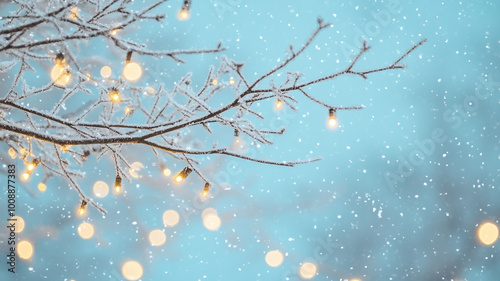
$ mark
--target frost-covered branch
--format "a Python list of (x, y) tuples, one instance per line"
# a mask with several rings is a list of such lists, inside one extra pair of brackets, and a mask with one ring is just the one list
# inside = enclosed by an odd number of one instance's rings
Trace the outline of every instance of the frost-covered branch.
[[(81, 209), (88, 204), (105, 213), (104, 209), (81, 190), (76, 179), (84, 174), (75, 169), (75, 165), (84, 165), (92, 153), (99, 159), (108, 155), (113, 162), (116, 174), (115, 191), (122, 190), (122, 178), (129, 180), (125, 171), (131, 167), (124, 152), (131, 146), (150, 147), (159, 162), (165, 155), (187, 166), (174, 177), (174, 181), (181, 181), (193, 171), (206, 183), (202, 194), (206, 195), (211, 184), (203, 174), (196, 157), (200, 155), (224, 155), (264, 164), (287, 166), (308, 163), (318, 160), (277, 161), (248, 156), (235, 150), (224, 141), (241, 135), (251, 139), (254, 144), (272, 145), (270, 135), (284, 135), (285, 128), (278, 131), (265, 130), (259, 120), (267, 119), (266, 112), (260, 112), (255, 104), (268, 100), (276, 101), (277, 108), (286, 106), (296, 111), (298, 101), (294, 95), (301, 95), (328, 110), (332, 126), (336, 126), (336, 112), (343, 110), (359, 110), (364, 106), (338, 106), (311, 92), (307, 87), (345, 75), (355, 75), (367, 79), (371, 73), (404, 68), (400, 62), (425, 41), (419, 42), (388, 66), (366, 70), (357, 70), (357, 63), (370, 48), (365, 42), (350, 64), (344, 69), (313, 80), (305, 80), (303, 73), (289, 71), (283, 83), (274, 82), (274, 74), (290, 67), (291, 63), (303, 54), (320, 33), (331, 25), (319, 19), (316, 27), (301, 47), (296, 50), (290, 45), (288, 57), (265, 73), (253, 79), (243, 73), (244, 64), (221, 56), (219, 68), (208, 68), (203, 85), (195, 85), (190, 72), (174, 84), (161, 84), (155, 89), (135, 85), (137, 73), (143, 73), (139, 65), (131, 61), (132, 55), (172, 59), (179, 63), (184, 62), (183, 56), (221, 52), (225, 50), (219, 42), (213, 49), (196, 48), (189, 50), (150, 50), (142, 43), (122, 38), (119, 33), (133, 25), (145, 22), (162, 22), (166, 16), (154, 13), (166, 0), (156, 1), (137, 11), (131, 9), (127, 0), (97, 1), (50, 1), (46, 2), (16, 1), (9, 15), (1, 15), (0, 42), (0, 73), (11, 73), (11, 85), (0, 93), (0, 138), (30, 167), (43, 169), (46, 178), (53, 176), (65, 178), (81, 199)], [(76, 42), (90, 43), (93, 38), (101, 38), (126, 54), (126, 67), (131, 68), (131, 73), (116, 80), (94, 78), (88, 74), (84, 57), (70, 46)], [(50, 79), (41, 85), (33, 86), (23, 78), (48, 61), (54, 65)], [(208, 136), (212, 135), (213, 141), (202, 145), (190, 136), (199, 129)], [(212, 100), (225, 90), (235, 92), (234, 98), (222, 104)], [(185, 17), (183, 12), (190, 7), (192, 1), (185, 1), (180, 17)], [(213, 136), (214, 129), (223, 129), (229, 134)], [(82, 92), (88, 99), (84, 102), (74, 102)], [(144, 91), (155, 97), (152, 102), (144, 99)], [(29, 178), (32, 170), (28, 169), (23, 176)]]

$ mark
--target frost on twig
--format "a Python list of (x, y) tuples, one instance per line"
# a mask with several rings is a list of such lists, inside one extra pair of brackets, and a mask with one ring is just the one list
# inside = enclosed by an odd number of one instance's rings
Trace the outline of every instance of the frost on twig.
[[(79, 186), (77, 178), (84, 176), (75, 167), (86, 163), (90, 155), (95, 155), (97, 159), (108, 156), (114, 161), (117, 183), (121, 186), (121, 178), (128, 180), (125, 170), (131, 167), (123, 151), (129, 146), (148, 146), (156, 158), (170, 157), (182, 162), (210, 186), (208, 180), (201, 172), (196, 155), (224, 155), (264, 164), (287, 166), (308, 163), (318, 160), (278, 161), (250, 157), (214, 142), (196, 148), (183, 132), (200, 128), (207, 134), (212, 134), (214, 126), (227, 127), (232, 135), (249, 137), (255, 144), (272, 145), (269, 135), (282, 135), (285, 130), (273, 131), (261, 129), (260, 124), (250, 121), (266, 119), (265, 115), (257, 110), (255, 104), (267, 100), (279, 100), (281, 104), (295, 110), (297, 102), (295, 95), (301, 95), (332, 112), (343, 110), (360, 110), (362, 106), (335, 106), (305, 89), (318, 83), (332, 80), (341, 75), (355, 75), (366, 79), (372, 73), (403, 68), (401, 61), (426, 40), (420, 41), (389, 65), (364, 71), (356, 70), (357, 63), (370, 48), (365, 42), (350, 64), (342, 70), (311, 80), (306, 79), (302, 73), (289, 71), (283, 83), (277, 83), (272, 79), (275, 73), (286, 68), (309, 47), (318, 34), (330, 26), (321, 19), (305, 43), (298, 47), (289, 46), (287, 57), (282, 62), (256, 78), (246, 77), (242, 71), (244, 64), (221, 56), (219, 67), (207, 69), (205, 82), (196, 90), (191, 80), (192, 74), (188, 73), (173, 85), (162, 84), (153, 94), (155, 101), (151, 104), (142, 102), (143, 93), (151, 89), (134, 86), (123, 79), (117, 80), (111, 88), (106, 81), (94, 79), (87, 74), (78, 52), (69, 48), (67, 44), (77, 41), (87, 42), (92, 38), (101, 38), (125, 53), (129, 62), (131, 56), (151, 56), (170, 59), (182, 64), (186, 55), (221, 52), (225, 50), (220, 43), (214, 48), (197, 48), (189, 50), (151, 50), (141, 42), (136, 42), (116, 36), (116, 31), (124, 30), (135, 24), (151, 21), (163, 21), (164, 15), (153, 13), (166, 0), (156, 1), (135, 12), (129, 8), (130, 1), (124, 0), (74, 2), (73, 1), (50, 1), (51, 5), (30, 1), (15, 1), (10, 14), (2, 14), (0, 32), (0, 73), (12, 72), (11, 85), (3, 88), (0, 97), (0, 139), (20, 155), (27, 164), (35, 159), (46, 178), (56, 176), (64, 178), (77, 193), (82, 201), (105, 213), (101, 206), (85, 194)], [(45, 61), (56, 64), (56, 75), (44, 85), (33, 86), (23, 78), (28, 72), (35, 72), (36, 65)], [(209, 102), (222, 91), (231, 91), (235, 93), (232, 99), (215, 107)], [(66, 102), (80, 92), (92, 98), (87, 102), (79, 106)], [(43, 99), (48, 108), (39, 108), (30, 105), (30, 99)], [(59, 92), (58, 98), (45, 100), (43, 96), (54, 91)], [(216, 80), (223, 75), (231, 76), (230, 80), (225, 82)], [(219, 141), (232, 136), (218, 136)]]

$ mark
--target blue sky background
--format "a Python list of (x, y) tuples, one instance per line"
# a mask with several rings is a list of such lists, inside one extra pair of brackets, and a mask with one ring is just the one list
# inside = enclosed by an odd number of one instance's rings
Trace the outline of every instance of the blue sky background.
[[(264, 128), (287, 128), (286, 134), (272, 138), (275, 145), (249, 148), (249, 155), (279, 161), (321, 157), (322, 161), (290, 168), (270, 166), (226, 157), (200, 157), (203, 171), (216, 183), (214, 198), (205, 206), (194, 201), (204, 183), (194, 177), (176, 187), (161, 174), (152, 154), (147, 149), (129, 146), (126, 153), (131, 160), (143, 163), (142, 178), (126, 184), (126, 194), (98, 200), (110, 213), (104, 218), (93, 208), (84, 220), (92, 223), (97, 231), (92, 239), (82, 240), (76, 230), (82, 219), (73, 215), (79, 199), (63, 180), (50, 179), (45, 193), (37, 191), (39, 175), (19, 189), (18, 213), (26, 222), (26, 228), (18, 237), (31, 241), (35, 247), (33, 259), (19, 262), (18, 280), (122, 280), (121, 265), (128, 260), (140, 261), (144, 269), (143, 280), (297, 280), (300, 263), (311, 261), (319, 267), (314, 280), (497, 280), (500, 270), (497, 245), (483, 246), (476, 238), (477, 227), (486, 220), (499, 224), (500, 212), (498, 183), (500, 162), (499, 143), (500, 31), (498, 27), (499, 4), (488, 1), (459, 2), (455, 1), (259, 1), (216, 0), (194, 1), (190, 20), (182, 22), (175, 17), (181, 1), (171, 1), (160, 8), (168, 15), (164, 24), (137, 24), (135, 30), (121, 35), (147, 42), (151, 49), (179, 49), (197, 47), (214, 47), (220, 41), (229, 48), (223, 55), (245, 63), (243, 73), (250, 81), (273, 67), (291, 43), (298, 48), (316, 27), (318, 15), (334, 25), (320, 34), (308, 50), (274, 79), (282, 82), (287, 70), (305, 73), (305, 81), (339, 71), (347, 65), (364, 38), (373, 47), (356, 69), (366, 69), (388, 65), (420, 39), (427, 38), (428, 42), (405, 59), (406, 69), (373, 74), (366, 80), (351, 76), (311, 86), (307, 92), (336, 106), (365, 105), (365, 110), (338, 112), (339, 128), (331, 130), (326, 127), (327, 111), (297, 94), (298, 111), (272, 111), (272, 102), (263, 102), (255, 109), (269, 117), (260, 124)], [(162, 82), (168, 87), (188, 72), (194, 72), (193, 82), (198, 86), (204, 81), (209, 65), (218, 65), (220, 55), (185, 56), (187, 63), (179, 66), (171, 60), (136, 57), (145, 67), (145, 72), (138, 84), (156, 87)], [(102, 65), (121, 68), (123, 54), (106, 47), (109, 42), (93, 41), (79, 50), (82, 56), (95, 56), (90, 68), (97, 76)], [(86, 177), (80, 181), (89, 195), (96, 179), (112, 183), (116, 174), (109, 158), (85, 165)], [(203, 226), (200, 212), (206, 207), (216, 208), (222, 221), (220, 229), (212, 233)], [(269, 250), (279, 250), (286, 255), (283, 264), (275, 269), (267, 265), (264, 258)], [(152, 229), (164, 229), (168, 241), (161, 247), (150, 246), (147, 236)], [(175, 209), (182, 215), (178, 225), (164, 228), (161, 215), (168, 209)], [(232, 132), (220, 129), (215, 137), (223, 144), (233, 142)], [(166, 165), (174, 171), (181, 169), (182, 164), (168, 159)], [(423, 161), (414, 156), (424, 143), (427, 151), (420, 152)], [(211, 140), (205, 134), (195, 135), (201, 141)], [(433, 141), (433, 134), (440, 134), (442, 142)], [(0, 276), (11, 277), (2, 269)]]

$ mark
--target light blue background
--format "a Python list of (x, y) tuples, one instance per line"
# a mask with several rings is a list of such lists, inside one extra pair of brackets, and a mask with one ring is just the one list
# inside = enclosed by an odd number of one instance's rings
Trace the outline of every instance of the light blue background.
[[(373, 74), (367, 81), (353, 75), (311, 86), (307, 92), (334, 105), (365, 105), (362, 111), (338, 112), (340, 127), (333, 131), (326, 127), (326, 110), (294, 93), (299, 101), (298, 112), (277, 113), (271, 110), (272, 102), (263, 102), (255, 109), (269, 116), (260, 126), (267, 128), (287, 126), (286, 134), (273, 138), (274, 145), (250, 149), (254, 156), (280, 161), (322, 157), (322, 161), (293, 168), (277, 167), (224, 157), (203, 158), (203, 169), (218, 185), (219, 192), (207, 205), (217, 209), (222, 221), (220, 230), (212, 233), (204, 227), (201, 218), (203, 207), (192, 201), (204, 184), (193, 176), (181, 187), (175, 187), (161, 175), (152, 155), (143, 158), (141, 149), (128, 147), (131, 160), (144, 162), (143, 178), (125, 185), (126, 195), (98, 200), (110, 213), (103, 219), (93, 208), (86, 219), (96, 227), (96, 235), (90, 240), (81, 240), (76, 230), (82, 219), (73, 216), (78, 199), (65, 181), (50, 179), (46, 193), (39, 193), (36, 186), (42, 175), (34, 178), (20, 190), (18, 212), (26, 221), (26, 230), (18, 236), (33, 242), (36, 251), (31, 261), (18, 263), (18, 280), (121, 280), (121, 263), (132, 258), (144, 266), (143, 280), (281, 280), (298, 278), (297, 269), (303, 261), (312, 261), (318, 265), (318, 275), (312, 280), (340, 280), (354, 278), (365, 280), (496, 280), (500, 274), (498, 246), (483, 246), (476, 240), (476, 229), (484, 220), (499, 223), (500, 209), (498, 183), (500, 162), (498, 132), (500, 39), (498, 3), (479, 1), (347, 1), (256, 1), (216, 0), (212, 1), (193, 1), (191, 18), (184, 22), (177, 21), (175, 14), (181, 5), (180, 1), (170, 1), (160, 9), (168, 15), (164, 25), (150, 23), (124, 36), (145, 40), (151, 49), (169, 49), (216, 46), (219, 40), (230, 49), (223, 53), (233, 60), (246, 62), (243, 72), (250, 81), (273, 67), (292, 42), (298, 49), (316, 26), (319, 15), (334, 25), (320, 34), (304, 55), (286, 69), (303, 72), (307, 81), (339, 70), (346, 66), (364, 36), (372, 48), (356, 69), (366, 69), (388, 65), (421, 38), (429, 41), (405, 59), (406, 69)], [(169, 86), (189, 71), (193, 72), (196, 86), (204, 80), (209, 66), (217, 63), (220, 55), (183, 56), (189, 63), (179, 66), (168, 59), (136, 58), (148, 67), (140, 82), (154, 87), (161, 83)], [(115, 174), (109, 158), (84, 167), (87, 177), (79, 182), (91, 194), (95, 180), (113, 181)], [(173, 208), (182, 214), (178, 226), (166, 229), (167, 243), (160, 247), (152, 247), (146, 238), (150, 230), (163, 228), (162, 213)], [(107, 64), (119, 69), (124, 53), (109, 51), (98, 41), (90, 48), (81, 51), (105, 58), (94, 65), (93, 70), (96, 76), (101, 66)], [(443, 130), (447, 140), (424, 155), (423, 163), (410, 163), (419, 142), (429, 142), (434, 130)], [(275, 248), (287, 254), (281, 267), (271, 268), (264, 262), (265, 254)], [(409, 163), (413, 169), (397, 186), (387, 183), (386, 174), (398, 175), (398, 168)], [(216, 137), (225, 145), (233, 141), (232, 132), (220, 130)], [(457, 106), (463, 108), (471, 102), (468, 114), (453, 113)], [(167, 165), (175, 172), (182, 167), (180, 163), (168, 160)], [(375, 15), (390, 14), (390, 21), (378, 22)], [(281, 82), (287, 71), (282, 71), (276, 81)], [(2, 269), (0, 276), (13, 278)]]

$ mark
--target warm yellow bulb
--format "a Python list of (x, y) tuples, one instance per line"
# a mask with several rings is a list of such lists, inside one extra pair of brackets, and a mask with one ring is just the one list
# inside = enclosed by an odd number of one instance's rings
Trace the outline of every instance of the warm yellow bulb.
[(80, 216), (84, 215), (85, 211), (85, 208), (84, 207), (80, 207), (78, 213)]
[(302, 278), (307, 279), (311, 279), (315, 276), (317, 272), (317, 268), (316, 265), (310, 262), (305, 262), (300, 268), (299, 272)]
[(30, 176), (30, 174), (26, 172), (22, 174), (22, 179), (24, 180), (28, 180)]
[(109, 95), (112, 102), (119, 102), (121, 101), (121, 97), (118, 91), (114, 91), (109, 94), (111, 95)]
[(211, 81), (212, 85), (217, 85), (218, 84), (218, 80), (216, 79), (214, 79)]
[(94, 234), (94, 228), (92, 224), (85, 222), (80, 224), (77, 230), (79, 235), (84, 239), (90, 239)]
[(161, 230), (154, 230), (150, 232), (148, 237), (151, 244), (151, 245), (156, 246), (160, 246), (164, 244), (166, 240), (166, 236), (164, 232)]
[(178, 183), (182, 182), (183, 178), (181, 175), (178, 175), (175, 179), (176, 182)]
[(123, 76), (126, 80), (131, 81), (135, 81), (139, 79), (142, 75), (142, 68), (138, 63), (134, 62), (130, 62), (126, 64), (123, 70)]
[(481, 242), (486, 245), (491, 245), (496, 242), (499, 236), (499, 231), (498, 227), (494, 224), (490, 222), (489, 222), (482, 224), (479, 228), (477, 232), (478, 237)]
[(17, 153), (16, 152), (12, 147), (10, 149), (9, 147), (8, 153), (9, 155), (12, 159), (16, 158)]
[(130, 114), (132, 110), (131, 107), (127, 106), (125, 109), (125, 113), (128, 114)]
[(77, 7), (73, 7), (70, 11), (69, 16), (68, 16), (70, 19), (77, 20), (77, 19), (79, 15), (79, 11)]
[(73, 145), (63, 145), (59, 147), (62, 148), (60, 149), (64, 152), (69, 151), (72, 146)]
[(272, 267), (277, 267), (281, 265), (284, 259), (283, 255), (280, 251), (276, 250), (272, 251), (269, 251), (266, 255), (265, 260), (268, 265)]
[(121, 186), (120, 185), (116, 185), (114, 189), (116, 193), (120, 193), (121, 191)]
[(100, 73), (103, 78), (107, 78), (111, 76), (112, 71), (110, 67), (108, 66), (103, 66), (100, 71)]
[(164, 225), (167, 226), (174, 226), (179, 222), (180, 218), (180, 217), (177, 211), (173, 210), (168, 210), (166, 211), (165, 211), (162, 217)]
[(279, 110), (280, 109), (282, 108), (282, 101), (278, 99), (275, 104), (275, 108)]
[(219, 228), (221, 224), (221, 220), (219, 216), (216, 214), (207, 214), (203, 219), (203, 223), (206, 228), (211, 231), (215, 231)]
[(142, 277), (143, 273), (143, 269), (141, 264), (136, 261), (128, 261), (122, 265), (122, 274), (125, 278), (125, 279), (134, 281), (139, 279)]
[(230, 79), (229, 83), (232, 85), (236, 84), (235, 83), (235, 81), (233, 77), (230, 77)]
[(337, 125), (337, 121), (334, 117), (330, 117), (328, 121), (328, 125), (333, 128), (334, 127)]
[(14, 232), (19, 233), (23, 231), (25, 227), (25, 222), (23, 218), (19, 216), (14, 216), (11, 218), (15, 223), (15, 228)]
[(39, 183), (38, 188), (41, 192), (47, 191), (46, 190), (46, 185), (43, 183)]
[(183, 9), (179, 12), (178, 16), (180, 20), (185, 20), (189, 19), (189, 11), (187, 9)]
[(69, 67), (64, 65), (65, 64), (57, 63), (52, 69), (50, 74), (51, 78), (55, 84), (59, 86), (63, 86), (67, 85), (70, 81), (71, 79), (71, 75), (68, 71)]
[(171, 174), (171, 170), (167, 168), (166, 167), (163, 171), (163, 174), (167, 177), (169, 177)]
[(27, 171), (31, 171), (37, 166), (35, 164), (31, 163), (30, 163), (27, 168), (29, 170)]
[(21, 259), (30, 259), (33, 254), (33, 248), (32, 244), (28, 241), (27, 241), (23, 240), (25, 241), (21, 241), (18, 243), (17, 250), (18, 254)]
[(205, 198), (207, 197), (209, 192), (207, 190), (203, 190), (201, 193), (201, 195), (204, 199)]

